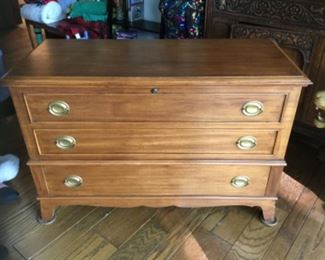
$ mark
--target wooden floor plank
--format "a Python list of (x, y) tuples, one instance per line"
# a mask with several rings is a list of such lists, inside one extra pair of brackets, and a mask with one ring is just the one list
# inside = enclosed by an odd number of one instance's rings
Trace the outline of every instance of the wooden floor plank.
[(35, 203), (28, 208), (13, 217), (8, 219), (0, 224), (0, 243), (9, 246), (22, 239), (25, 235), (34, 230), (38, 229), (40, 227), (36, 220), (37, 216), (38, 205)]
[(286, 257), (286, 259), (303, 259), (307, 260), (311, 259), (315, 259), (323, 260), (325, 255), (325, 224), (324, 203), (322, 200), (318, 199), (313, 208), (308, 218), (299, 233), (298, 236)]
[(140, 229), (134, 236), (109, 258), (111, 260), (129, 259), (136, 260), (145, 259), (145, 256), (155, 249), (160, 242), (167, 236), (167, 233), (160, 227), (158, 223), (157, 223), (151, 221)]
[[(306, 187), (304, 188), (302, 193), (292, 209), (292, 210), (285, 221), (278, 234), (275, 238), (263, 259), (267, 259), (271, 260), (276, 259), (285, 259), (286, 256), (292, 244), (296, 238), (300, 231), (300, 230), (309, 214), (310, 214), (312, 208), (317, 199), (317, 195), (316, 194), (320, 192), (325, 185), (325, 176), (323, 173), (324, 169), (321, 168), (313, 177), (310, 182), (309, 185), (313, 190)], [(288, 205), (291, 203), (285, 203)]]
[(95, 208), (85, 217), (81, 221), (77, 223), (60, 237), (53, 241), (45, 248), (41, 251), (36, 253), (37, 254), (31, 257), (34, 259), (38, 259), (42, 260), (47, 259), (65, 259), (76, 250), (84, 246), (84, 241), (79, 240), (84, 236), (95, 226), (101, 221), (106, 218), (109, 213), (111, 209), (105, 208)]
[(200, 227), (203, 228), (208, 231), (212, 231), (217, 224), (220, 223), (225, 216), (227, 212), (227, 207), (215, 207), (208, 216), (201, 224)]
[(32, 204), (37, 204), (36, 197), (36, 193), (34, 185), (29, 174), (29, 172), (25, 174), (24, 172), (20, 171), (18, 177), (13, 181), (7, 184), (11, 187), (18, 191), (20, 195), (18, 199), (14, 202), (3, 205), (1, 205), (0, 214), (0, 225), (5, 222), (15, 217), (34, 205)]
[(253, 218), (233, 246), (224, 259), (230, 260), (231, 259), (251, 259), (249, 260), (257, 259), (261, 259), (265, 253), (269, 246), (281, 227), (288, 213), (282, 210), (283, 209), (278, 209), (277, 213), (277, 217), (279, 222), (277, 226), (271, 228), (266, 226), (261, 222), (257, 216)]
[(185, 242), (176, 252), (170, 259), (173, 260), (205, 260), (207, 259), (212, 260), (216, 260), (223, 259), (225, 255), (231, 248), (231, 244), (225, 241), (213, 233), (207, 230), (202, 227), (199, 227), (187, 238)]
[(110, 259), (133, 259), (130, 257), (135, 257), (135, 259), (165, 259), (176, 251), (180, 245), (191, 233), (208, 215), (211, 209), (185, 209), (172, 207), (162, 209), (145, 225), (118, 250)]
[[(147, 257), (149, 259), (167, 259), (176, 252), (183, 242), (185, 240), (190, 236), (191, 236), (194, 231), (211, 212), (213, 208), (200, 208), (198, 209), (190, 209), (188, 213), (177, 223), (177, 226), (174, 226), (174, 220), (167, 218), (161, 219), (160, 223), (163, 227), (167, 234), (165, 238), (158, 246), (155, 251), (150, 253)], [(176, 208), (175, 211), (181, 210)]]
[(10, 30), (0, 36), (0, 48), (3, 50), (4, 54), (4, 61), (6, 69), (8, 70), (11, 68), (32, 51), (32, 47), (29, 40), (28, 36), (27, 31), (24, 24), (22, 24), (18, 26), (17, 27)]
[(244, 207), (227, 207), (225, 216), (216, 225), (213, 229), (212, 232), (220, 237), (224, 240), (231, 244), (235, 243), (235, 242), (248, 224), (257, 211), (258, 209), (254, 208)]
[(304, 190), (305, 186), (294, 179), (288, 175), (284, 173), (282, 176), (280, 183), (280, 186), (278, 194), (278, 200), (276, 204), (277, 208), (280, 208), (289, 213), (292, 209), (294, 205), (297, 201), (301, 195)]
[(111, 243), (116, 247), (120, 247), (122, 243), (123, 243), (131, 236), (150, 218), (155, 214), (156, 210), (157, 209), (140, 207), (138, 208), (124, 209), (120, 208), (118, 209), (114, 209), (110, 216), (97, 225), (94, 229), (97, 232), (107, 239)]
[(285, 256), (301, 227), (305, 219), (310, 212), (312, 205), (308, 200), (311, 199), (313, 200), (313, 194), (306, 188), (301, 195), (301, 196), (295, 205), (292, 211), (286, 218), (280, 230), (273, 240), (263, 259), (268, 259), (272, 260), (279, 259), (285, 259)]
[(8, 249), (8, 253), (9, 253), (7, 257), (4, 259), (0, 259), (3, 260), (23, 260), (27, 259), (25, 258), (17, 252), (13, 246), (8, 246), (7, 249)]
[(88, 259), (98, 260), (107, 259), (116, 251), (116, 247), (115, 247), (111, 244), (104, 238), (98, 234), (91, 231), (77, 241), (80, 246), (75, 248), (75, 249), (67, 258), (71, 260)]
[(62, 207), (57, 209), (57, 218), (55, 222), (51, 225), (39, 225), (36, 230), (31, 231), (22, 239), (18, 242), (13, 245), (23, 256), (27, 258), (31, 257), (44, 248), (53, 241), (60, 237), (77, 223), (87, 216), (94, 209), (90, 207), (86, 207), (79, 206), (75, 207)]
[(285, 255), (286, 258), (305, 259), (324, 259), (325, 253), (325, 240), (324, 242), (325, 234), (325, 208), (324, 204), (325, 198), (325, 178), (324, 174), (325, 170), (325, 163), (320, 163), (318, 170), (318, 174), (315, 179), (314, 184), (309, 186), (315, 191), (314, 197), (308, 201), (308, 205), (312, 204), (312, 209), (304, 224), (297, 234), (294, 242), (287, 255)]
[[(0, 218), (0, 225), (5, 222), (19, 215), (24, 211), (33, 206), (33, 204), (37, 204), (36, 197), (36, 192), (34, 187), (30, 186), (28, 189), (24, 190), (23, 191), (19, 189), (20, 197), (18, 200), (12, 203), (4, 205), (1, 205)], [(9, 186), (13, 186), (15, 185), (11, 185)]]

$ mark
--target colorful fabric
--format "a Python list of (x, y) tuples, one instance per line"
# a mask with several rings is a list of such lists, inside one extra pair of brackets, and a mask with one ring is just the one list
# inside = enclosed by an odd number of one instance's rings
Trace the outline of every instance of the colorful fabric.
[(119, 40), (136, 39), (137, 37), (137, 33), (136, 31), (128, 30), (119, 30), (117, 31), (116, 32), (116, 39)]
[(202, 38), (203, 34), (203, 22), (204, 0), (160, 0), (159, 6), (162, 16), (165, 30), (164, 33), (165, 38), (179, 39), (183, 39), (187, 38), (191, 39)]
[(57, 28), (65, 34), (67, 39), (75, 39), (80, 37), (80, 39), (84, 39), (88, 38), (93, 39), (104, 39), (108, 38), (108, 30), (107, 23), (101, 22), (93, 22), (85, 21), (82, 17), (78, 17), (74, 19), (69, 19), (62, 21), (58, 24)]
[(107, 2), (106, 0), (104, 1), (80, 1), (73, 4), (72, 9), (69, 15), (69, 17), (73, 18), (80, 17), (87, 21), (91, 21), (95, 22), (97, 21), (101, 21), (103, 22), (107, 20)]

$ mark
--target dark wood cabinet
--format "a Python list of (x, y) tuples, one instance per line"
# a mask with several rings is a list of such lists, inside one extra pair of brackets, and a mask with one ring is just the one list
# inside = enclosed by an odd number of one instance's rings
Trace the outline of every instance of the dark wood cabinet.
[(307, 127), (313, 127), (313, 122), (316, 116), (316, 112), (314, 104), (314, 97), (316, 92), (320, 90), (325, 90), (325, 42), (324, 38), (325, 32), (325, 1), (305, 0), (297, 0), (293, 1), (285, 0), (207, 0), (206, 7), (205, 38), (267, 38), (272, 39), (279, 44), (292, 59), (308, 76), (314, 83), (312, 87), (307, 88), (302, 92), (296, 120), (300, 125), (303, 124)]
[(5, 30), (13, 27), (21, 23), (20, 12), (18, 1), (19, 0), (1, 0), (0, 3), (0, 30)]

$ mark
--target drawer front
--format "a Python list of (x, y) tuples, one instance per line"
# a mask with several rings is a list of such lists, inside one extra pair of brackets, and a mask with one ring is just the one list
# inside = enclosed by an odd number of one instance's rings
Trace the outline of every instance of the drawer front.
[(269, 166), (245, 166), (241, 165), (231, 166), (227, 166), (200, 164), (191, 163), (191, 164), (174, 164), (169, 165), (159, 164), (146, 164), (142, 165), (136, 164), (98, 165), (76, 166), (77, 165), (51, 166), (46, 166), (42, 167), (45, 179), (50, 196), (98, 196), (96, 195), (120, 196), (179, 195), (228, 195), (263, 196), (265, 192), (266, 187), (270, 170)]
[[(259, 130), (247, 129), (239, 130), (217, 129), (57, 129), (53, 130), (43, 129), (36, 129), (34, 132), (39, 148), (40, 155), (89, 155), (112, 154), (213, 154), (231, 154), (235, 156), (240, 154), (257, 155), (269, 155), (273, 154), (277, 131), (273, 130)], [(245, 146), (251, 146), (251, 149)]]
[[(248, 122), (260, 121), (261, 122), (280, 122), (285, 98), (285, 94), (173, 94), (103, 94), (99, 95), (85, 94), (70, 94), (47, 95), (43, 94), (25, 94), (25, 100), (29, 113), (31, 122), (69, 121), (84, 122), (186, 122), (190, 121), (201, 122), (214, 122), (218, 121), (227, 122), (233, 122), (237, 121)], [(256, 115), (247, 115), (243, 109), (251, 102), (258, 102), (263, 105)], [(252, 104), (248, 109), (259, 109)]]

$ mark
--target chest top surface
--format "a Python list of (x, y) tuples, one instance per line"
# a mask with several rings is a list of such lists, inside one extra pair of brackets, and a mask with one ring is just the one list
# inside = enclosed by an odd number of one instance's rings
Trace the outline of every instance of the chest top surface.
[(305, 76), (283, 53), (275, 44), (267, 40), (226, 40), (156, 40), (148, 41), (134, 40), (130, 41), (102, 40), (83, 41), (47, 40), (42, 44), (9, 73), (7, 80), (50, 79), (83, 78), (117, 78), (122, 77), (145, 78), (178, 78), (185, 77), (192, 78), (197, 77), (214, 79), (227, 78), (265, 78), (287, 80), (294, 80), (302, 85), (309, 83)]

